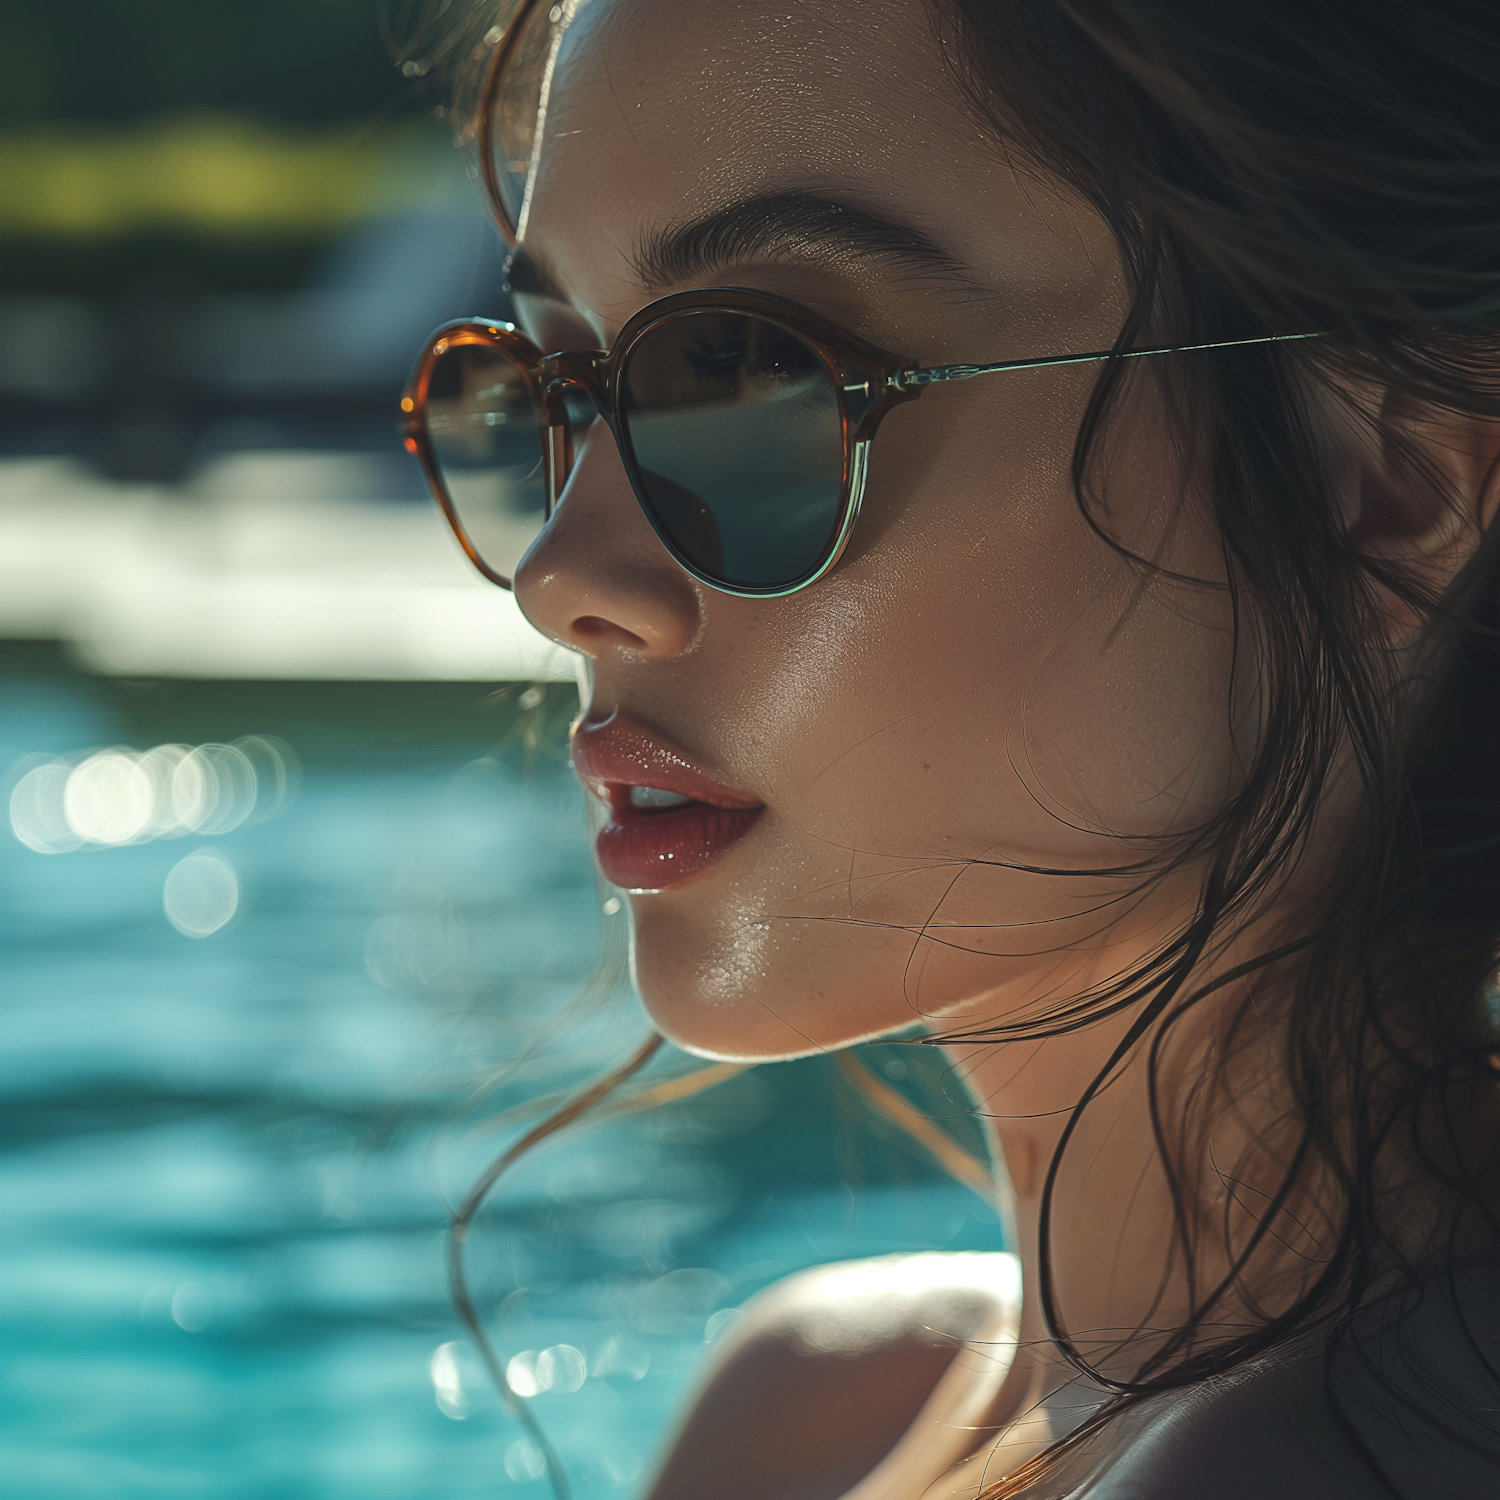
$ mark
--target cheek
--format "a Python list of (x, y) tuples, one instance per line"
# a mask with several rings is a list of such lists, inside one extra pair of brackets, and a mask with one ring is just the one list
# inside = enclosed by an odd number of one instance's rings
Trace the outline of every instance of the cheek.
[[(857, 831), (861, 849), (898, 856), (1003, 855), (1084, 864), (1114, 860), (1100, 841), (1174, 831), (1223, 796), (1232, 759), (1225, 729), (1231, 641), (1224, 596), (1211, 585), (1217, 561), (1212, 536), (1174, 496), (1179, 489), (1148, 415), (1133, 423), (1130, 448), (1113, 456), (1098, 519), (1149, 566), (1127, 560), (1088, 525), (1071, 490), (1070, 447), (1089, 381), (1047, 373), (1029, 387), (1018, 378), (994, 396), (944, 391), (898, 414), (872, 479), (869, 514), (861, 519), (857, 552), (823, 590), (811, 590), (765, 701), (785, 714), (787, 749), (816, 834), (829, 839)], [(1172, 582), (1164, 570), (1205, 578), (1205, 587)]]
[[(808, 593), (709, 629), (717, 701), (773, 811), (739, 858), (671, 899), (638, 901), (637, 976), (657, 1023), (690, 1046), (722, 1056), (771, 1056), (846, 1043), (1011, 987), (997, 1011), (1076, 978), (1080, 960), (1119, 967), (1133, 955), (1105, 945), (1099, 912), (1116, 912), (1120, 882), (1087, 874), (1040, 874), (1017, 865), (1081, 873), (1140, 856), (1135, 838), (1177, 831), (1224, 792), (1232, 760), (1224, 731), (1228, 652), (1219, 594), (1151, 580), (1087, 527), (1072, 496), (1066, 457), (1077, 413), (1067, 401), (1056, 412), (1000, 404), (1008, 441), (988, 441), (972, 407), (919, 403), (888, 447), (872, 483), (870, 513), (847, 563)], [(1169, 514), (1170, 481), (1146, 432), (1137, 458), (1112, 466), (1111, 517), (1156, 561), (1186, 572), (1212, 565), (1211, 538)], [(1130, 905), (1126, 947), (1182, 914), (1190, 891), (1162, 892), (1151, 912)]]

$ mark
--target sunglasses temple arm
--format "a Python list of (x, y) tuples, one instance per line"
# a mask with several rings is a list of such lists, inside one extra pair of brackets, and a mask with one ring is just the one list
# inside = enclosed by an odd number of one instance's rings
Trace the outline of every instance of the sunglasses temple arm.
[(1170, 353), (1192, 352), (1322, 338), (1321, 331), (1277, 335), (1193, 344), (1149, 347), (1116, 351), (1099, 351), (984, 364), (960, 364), (909, 369), (894, 372), (887, 383), (895, 389), (921, 388), (928, 385), (963, 380), (989, 373), (1133, 358)]

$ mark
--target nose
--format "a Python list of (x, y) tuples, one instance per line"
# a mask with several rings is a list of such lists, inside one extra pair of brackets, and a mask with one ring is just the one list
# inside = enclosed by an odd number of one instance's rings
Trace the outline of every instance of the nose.
[(522, 561), (513, 583), (521, 609), (534, 626), (556, 641), (596, 659), (625, 651), (652, 659), (668, 659), (689, 650), (699, 637), (702, 609), (701, 586), (675, 563), (655, 534), (637, 502), (615, 444), (603, 420), (590, 426), (561, 499), (547, 526)]

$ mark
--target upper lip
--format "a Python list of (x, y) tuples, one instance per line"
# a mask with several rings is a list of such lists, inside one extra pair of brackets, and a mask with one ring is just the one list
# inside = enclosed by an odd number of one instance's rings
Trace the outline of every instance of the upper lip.
[(760, 800), (717, 781), (679, 746), (625, 713), (617, 711), (604, 720), (581, 722), (572, 734), (572, 758), (577, 775), (592, 792), (617, 812), (629, 806), (629, 790), (635, 786), (659, 788), (711, 805), (729, 809), (749, 810), (763, 806)]

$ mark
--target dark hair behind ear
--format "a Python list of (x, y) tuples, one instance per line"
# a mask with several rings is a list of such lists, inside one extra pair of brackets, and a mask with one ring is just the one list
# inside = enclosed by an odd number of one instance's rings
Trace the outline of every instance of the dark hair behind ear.
[[(1334, 777), (1353, 776), (1362, 807), (1358, 830), (1310, 928), (1280, 952), (1261, 955), (1258, 999), (1274, 993), (1294, 1117), (1267, 1156), (1284, 1168), (1261, 1235), (1241, 1244), (1237, 1269), (1251, 1275), (1287, 1205), (1313, 1195), (1319, 1212), (1318, 1260), (1291, 1297), (1246, 1331), (1214, 1335), (1215, 1294), (1205, 1293), (1189, 1327), (1153, 1343), (1112, 1407), (1060, 1447), (1080, 1448), (1127, 1405), (1226, 1370), (1321, 1326), (1334, 1350), (1360, 1338), (1362, 1307), (1443, 1267), (1497, 1260), (1496, 1034), (1483, 1002), (1500, 947), (1500, 564), (1489, 538), (1440, 597), (1410, 572), (1363, 554), (1350, 542), (1315, 411), (1333, 401), (1389, 451), (1403, 445), (1381, 393), (1479, 419), (1500, 418), (1500, 3), (1472, 0), (931, 0), (936, 22), (955, 43), (957, 78), (1023, 171), (1029, 162), (1081, 192), (1113, 226), (1134, 295), (1121, 343), (1201, 343), (1268, 332), (1326, 331), (1326, 340), (1175, 358), (1157, 377), (1106, 367), (1078, 438), (1073, 475), (1080, 504), (1107, 531), (1100, 439), (1129, 378), (1163, 379), (1182, 452), (1202, 456), (1236, 608), (1238, 669), (1260, 684), (1260, 725), (1241, 791), (1145, 871), (1201, 862), (1207, 870), (1199, 910), (1172, 951), (1089, 1002), (1154, 1010), (1168, 1028), (1201, 998), (1191, 975), (1218, 936), (1263, 912), (1284, 881)], [(1500, 1353), (1490, 1328), (1470, 1330), (1478, 1385), (1457, 1424), (1450, 1392), (1405, 1386), (1401, 1408), (1431, 1439), (1500, 1457)], [(1157, 1139), (1179, 1198), (1179, 1250), (1192, 1257), (1200, 1230), (1188, 1209), (1198, 1115)], [(1393, 654), (1380, 624), (1380, 592), (1397, 595), (1427, 622), (1422, 649)], [(1344, 1415), (1382, 1493), (1394, 1492), (1373, 1436)], [(1085, 1371), (1049, 1282), (1044, 1260), (1043, 1303), (1061, 1345)], [(988, 1492), (1017, 1495), (1058, 1460), (1056, 1451)], [(989, 1030), (998, 1039), (1047, 1031), (1032, 1024)], [(1235, 1024), (1265, 1026), (1246, 1009)]]

